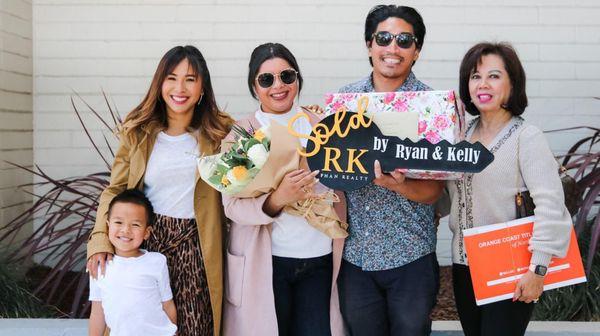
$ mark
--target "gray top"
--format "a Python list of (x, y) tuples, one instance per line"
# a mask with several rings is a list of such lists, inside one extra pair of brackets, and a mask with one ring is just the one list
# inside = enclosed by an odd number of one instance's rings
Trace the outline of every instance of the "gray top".
[[(397, 193), (371, 183), (359, 189), (346, 193), (348, 208), (349, 235), (346, 239), (343, 254), (345, 260), (367, 271), (385, 270), (400, 267), (435, 251), (436, 243), (436, 231), (433, 221), (434, 212), (432, 206), (411, 201)], [(339, 93), (352, 92), (375, 92), (372, 81), (372, 74), (361, 80), (340, 89)], [(432, 89), (419, 81), (411, 72), (401, 87), (396, 91), (426, 91)]]
[[(529, 190), (536, 206), (535, 211), (536, 220), (529, 248), (533, 252), (531, 263), (547, 266), (553, 256), (565, 257), (570, 239), (570, 231), (573, 225), (571, 217), (564, 204), (564, 194), (558, 172), (558, 166), (543, 134), (537, 127), (526, 124), (521, 117), (514, 117), (499, 133), (488, 148), (495, 156), (494, 160), (483, 172), (476, 174), (465, 174), (463, 179), (447, 182), (451, 199), (450, 228), (453, 233), (452, 246), (452, 258), (454, 263), (468, 264), (463, 244), (463, 229), (515, 220), (516, 214), (514, 198), (518, 190)], [(466, 139), (470, 138), (479, 121), (478, 117), (470, 123)], [(520, 141), (519, 156), (520, 170), (517, 161), (517, 141)]]

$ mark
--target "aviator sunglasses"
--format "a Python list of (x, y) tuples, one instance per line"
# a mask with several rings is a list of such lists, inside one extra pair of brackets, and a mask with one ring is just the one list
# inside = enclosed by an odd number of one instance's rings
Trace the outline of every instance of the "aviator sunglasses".
[(377, 45), (384, 47), (389, 45), (395, 39), (397, 44), (400, 48), (407, 49), (411, 47), (414, 41), (415, 43), (419, 40), (415, 36), (409, 33), (404, 32), (399, 34), (393, 34), (387, 31), (381, 31), (373, 34), (373, 36)]
[(256, 76), (256, 80), (261, 88), (268, 88), (272, 86), (275, 81), (275, 77), (279, 77), (282, 82), (287, 85), (294, 83), (297, 79), (298, 73), (295, 69), (285, 69), (278, 74), (268, 73), (270, 72), (261, 73)]

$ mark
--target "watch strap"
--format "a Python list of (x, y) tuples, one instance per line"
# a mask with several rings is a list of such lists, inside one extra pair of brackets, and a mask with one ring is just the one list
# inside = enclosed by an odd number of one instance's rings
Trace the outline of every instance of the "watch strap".
[(530, 264), (529, 266), (529, 270), (533, 272), (535, 274), (541, 276), (545, 276), (547, 273), (547, 269), (549, 269), (545, 266), (541, 265)]

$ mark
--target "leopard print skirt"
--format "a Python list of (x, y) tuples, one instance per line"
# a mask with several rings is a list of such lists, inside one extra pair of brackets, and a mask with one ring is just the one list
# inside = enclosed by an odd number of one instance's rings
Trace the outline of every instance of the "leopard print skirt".
[(203, 258), (201, 253), (200, 244), (196, 221), (192, 219), (179, 219), (157, 214), (152, 233), (146, 244), (146, 248), (150, 251), (160, 252), (166, 256), (177, 313), (177, 336), (213, 335), (213, 320), (208, 286)]

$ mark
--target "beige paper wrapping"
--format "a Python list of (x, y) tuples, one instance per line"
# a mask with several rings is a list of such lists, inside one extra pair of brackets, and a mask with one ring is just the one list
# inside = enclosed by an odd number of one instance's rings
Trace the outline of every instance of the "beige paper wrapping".
[(348, 224), (340, 220), (332, 205), (333, 202), (339, 202), (338, 197), (331, 190), (314, 198), (297, 202), (284, 208), (284, 211), (293, 215), (304, 217), (311, 225), (331, 238), (335, 239), (340, 238), (346, 238), (348, 235), (347, 231)]

